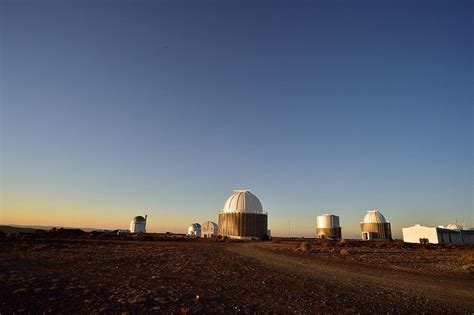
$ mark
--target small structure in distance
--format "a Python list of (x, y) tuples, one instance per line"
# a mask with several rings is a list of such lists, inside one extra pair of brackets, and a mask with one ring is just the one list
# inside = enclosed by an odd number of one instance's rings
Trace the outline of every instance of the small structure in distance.
[(385, 219), (385, 218), (379, 210), (369, 210), (366, 214), (363, 221), (361, 223), (361, 236), (362, 240), (392, 240), (390, 222)]
[(146, 233), (146, 225), (147, 215), (144, 216), (146, 217), (141, 216), (137, 216), (133, 218), (130, 224), (130, 232), (133, 233)]
[(201, 237), (206, 238), (217, 238), (218, 234), (218, 225), (215, 223), (211, 221), (207, 221), (201, 224)]
[(402, 228), (403, 240), (407, 243), (422, 243), (420, 244), (429, 243), (433, 244), (444, 243), (474, 243), (474, 230), (467, 230), (456, 224), (449, 224), (446, 226), (440, 226), (436, 227), (424, 226), (416, 223), (414, 226), (410, 227)]
[(201, 237), (201, 225), (198, 223), (192, 223), (188, 228), (188, 230), (187, 235), (191, 237)]
[(339, 221), (339, 216), (331, 214), (324, 214), (317, 216), (316, 229), (316, 237), (320, 239), (326, 239), (337, 240), (341, 239), (341, 229)]

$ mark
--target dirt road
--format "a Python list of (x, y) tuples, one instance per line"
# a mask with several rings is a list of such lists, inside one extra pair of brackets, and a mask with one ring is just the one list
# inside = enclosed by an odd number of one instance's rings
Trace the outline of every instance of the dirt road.
[(383, 296), (383, 292), (397, 292), (401, 294), (410, 294), (414, 300), (418, 299), (433, 300), (440, 302), (446, 306), (450, 305), (456, 309), (474, 310), (474, 283), (467, 281), (466, 275), (452, 275), (416, 273), (404, 270), (397, 270), (356, 263), (343, 263), (332, 260), (288, 255), (273, 252), (269, 248), (273, 244), (265, 243), (249, 243), (228, 247), (227, 250), (257, 261), (273, 271), (292, 275), (297, 274), (301, 276), (338, 284), (347, 289), (364, 294)]
[(316, 255), (301, 255), (292, 251), (287, 253), (272, 251), (272, 243), (231, 243), (204, 240), (172, 241), (105, 241), (83, 240), (33, 240), (0, 242), (0, 313), (131, 313), (190, 314), (201, 313), (238, 314), (261, 313), (296, 314), (423, 313), (436, 314), (441, 313), (472, 314), (474, 310), (473, 278), (472, 274), (453, 273), (448, 276), (415, 271), (397, 270), (382, 266), (371, 266), (334, 260), (323, 259)]

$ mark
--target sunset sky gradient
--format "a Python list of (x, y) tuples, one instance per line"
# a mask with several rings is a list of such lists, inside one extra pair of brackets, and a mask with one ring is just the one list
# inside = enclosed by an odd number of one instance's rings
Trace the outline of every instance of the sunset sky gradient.
[(473, 53), (472, 1), (97, 1), (2, 1), (0, 5), (1, 52), (1, 201), (0, 224), (45, 225), (108, 228), (127, 228), (133, 215), (149, 214), (148, 230), (184, 232), (190, 223), (217, 219), (217, 214), (234, 189), (248, 188), (261, 199), (274, 235), (287, 235), (289, 219), (293, 235), (313, 236), (317, 214), (331, 212), (340, 216), (344, 237), (357, 237), (365, 210), (378, 209), (391, 221), (394, 237), (401, 237), (401, 227), (421, 223), (440, 226), (461, 219), (473, 226), (473, 115), (472, 111)]

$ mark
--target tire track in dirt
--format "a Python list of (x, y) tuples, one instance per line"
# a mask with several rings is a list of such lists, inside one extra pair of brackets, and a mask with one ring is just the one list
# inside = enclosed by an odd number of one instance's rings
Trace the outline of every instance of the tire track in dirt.
[(253, 259), (278, 272), (283, 272), (292, 275), (296, 274), (306, 277), (310, 277), (332, 283), (336, 282), (343, 286), (358, 291), (363, 285), (363, 291), (359, 294), (370, 294), (370, 291), (379, 293), (380, 288), (401, 292), (415, 296), (439, 301), (446, 305), (452, 305), (454, 310), (461, 307), (474, 312), (474, 287), (468, 278), (461, 282), (459, 278), (453, 279), (448, 276), (435, 274), (431, 276), (416, 273), (349, 262), (333, 261), (326, 259), (318, 260), (276, 253), (266, 248), (264, 244), (250, 243), (227, 246), (226, 250)]

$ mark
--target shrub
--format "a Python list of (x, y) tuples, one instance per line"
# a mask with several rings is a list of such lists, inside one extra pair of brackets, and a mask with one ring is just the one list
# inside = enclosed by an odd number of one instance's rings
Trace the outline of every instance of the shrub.
[(304, 253), (309, 252), (311, 249), (312, 248), (310, 243), (305, 241), (306, 242), (302, 242), (300, 246), (300, 250)]
[(464, 265), (461, 267), (465, 272), (470, 273), (474, 273), (474, 264), (466, 264), (468, 265)]
[(350, 249), (348, 248), (344, 248), (340, 250), (340, 254), (342, 255), (346, 255), (350, 254)]
[(463, 262), (467, 264), (474, 264), (474, 252), (468, 252), (467, 253), (463, 253), (460, 255), (460, 259), (462, 263)]

